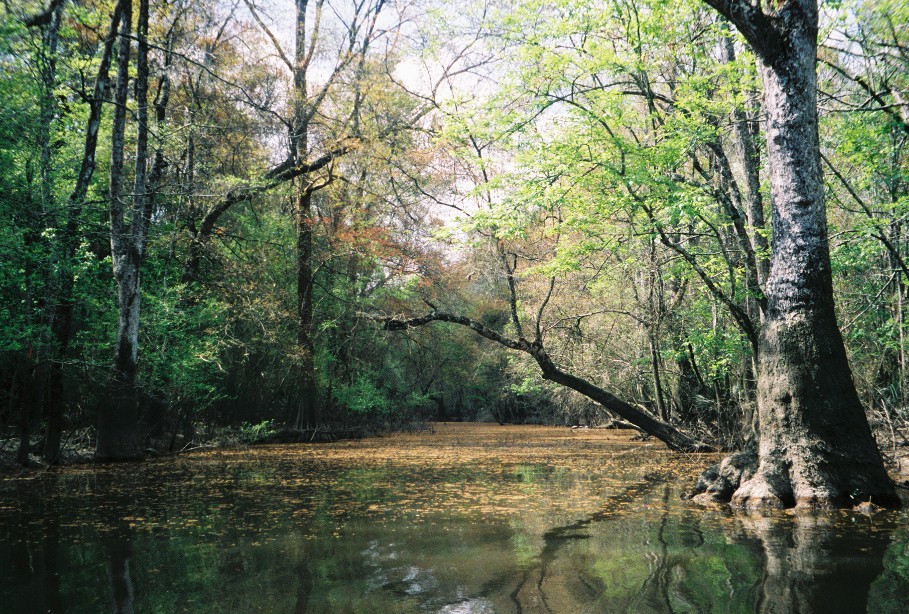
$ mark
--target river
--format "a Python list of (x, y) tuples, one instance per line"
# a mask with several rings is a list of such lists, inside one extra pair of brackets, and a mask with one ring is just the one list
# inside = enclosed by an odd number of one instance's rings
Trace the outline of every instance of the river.
[(84, 465), (0, 480), (0, 612), (271, 612), (436, 612), (441, 613), (582, 612), (909, 612), (909, 516), (908, 512), (741, 515), (722, 508), (706, 509), (681, 501), (680, 493), (714, 457), (668, 453), (658, 442), (637, 442), (627, 431), (439, 423), (430, 430), (351, 442), (209, 451), (126, 465)]

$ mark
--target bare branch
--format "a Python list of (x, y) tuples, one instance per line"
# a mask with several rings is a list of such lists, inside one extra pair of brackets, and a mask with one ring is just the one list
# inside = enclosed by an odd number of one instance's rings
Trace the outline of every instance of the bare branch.
[(668, 423), (664, 422), (647, 412), (621, 399), (588, 381), (566, 372), (557, 367), (539, 342), (529, 342), (523, 339), (516, 340), (505, 336), (475, 320), (466, 317), (444, 312), (433, 311), (425, 316), (401, 319), (394, 316), (384, 316), (361, 314), (365, 317), (383, 323), (384, 330), (397, 331), (425, 325), (436, 321), (453, 323), (468, 327), (480, 335), (508, 348), (526, 353), (534, 358), (541, 370), (543, 378), (572, 389), (584, 395), (649, 434), (661, 440), (672, 450), (688, 452), (704, 452), (711, 451), (711, 447), (683, 433)]
[[(875, 220), (873, 212), (864, 200), (859, 195), (844, 176), (836, 169), (825, 155), (821, 152), (821, 157), (831, 171), (848, 192), (870, 220)], [(909, 280), (909, 268), (902, 257), (897, 246), (892, 243), (882, 230), (876, 230), (873, 234), (886, 248), (896, 261), (905, 277)]]
[(277, 38), (260, 17), (256, 8), (250, 0), (243, 0), (254, 19), (258, 25), (270, 40), (278, 56), (292, 73), (294, 69), (293, 64), (287, 56)]

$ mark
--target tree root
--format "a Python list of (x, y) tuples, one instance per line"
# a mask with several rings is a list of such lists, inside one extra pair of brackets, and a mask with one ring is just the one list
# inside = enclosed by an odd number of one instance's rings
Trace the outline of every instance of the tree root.
[(870, 508), (869, 503), (876, 509), (880, 507), (899, 508), (902, 501), (885, 488), (875, 488), (857, 479), (849, 480), (846, 486), (832, 479), (808, 480), (806, 476), (793, 474), (785, 462), (760, 464), (757, 452), (752, 448), (728, 456), (702, 473), (694, 487), (682, 497), (702, 505), (729, 504), (733, 507), (746, 510), (762, 510), (796, 508), (803, 509), (820, 509), (853, 508), (860, 512)]
[(757, 469), (758, 457), (756, 450), (752, 449), (747, 449), (726, 457), (721, 461), (705, 470), (701, 475), (691, 491), (684, 494), (684, 498), (703, 504), (724, 503), (729, 502), (741, 483), (751, 478)]

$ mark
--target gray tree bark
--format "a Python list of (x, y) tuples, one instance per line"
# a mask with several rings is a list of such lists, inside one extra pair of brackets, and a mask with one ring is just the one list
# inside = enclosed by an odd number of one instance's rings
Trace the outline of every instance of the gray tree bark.
[(760, 432), (757, 470), (732, 493), (732, 504), (746, 508), (781, 507), (838, 507), (870, 500), (879, 505), (899, 506), (899, 500), (886, 471), (855, 389), (834, 310), (817, 122), (816, 71), (818, 8), (816, 0), (787, 0), (756, 4), (743, 0), (704, 0), (734, 23), (757, 53), (763, 84), (772, 208), (773, 239), (770, 272), (765, 285), (768, 307), (759, 342), (758, 405)]
[(130, 56), (131, 0), (124, 0), (117, 63), (117, 79), (115, 93), (115, 109), (112, 134), (110, 182), (110, 215), (113, 270), (118, 289), (118, 326), (114, 367), (108, 395), (99, 408), (97, 442), (95, 456), (98, 460), (136, 460), (142, 456), (139, 433), (137, 376), (138, 368), (138, 339), (140, 315), (141, 265), (144, 256), (150, 212), (147, 179), (148, 143), (148, 46), (147, 40), (149, 15), (148, 0), (140, 0), (137, 27), (136, 92), (137, 106), (137, 132), (134, 185), (131, 201), (123, 192), (124, 174), (124, 148)]

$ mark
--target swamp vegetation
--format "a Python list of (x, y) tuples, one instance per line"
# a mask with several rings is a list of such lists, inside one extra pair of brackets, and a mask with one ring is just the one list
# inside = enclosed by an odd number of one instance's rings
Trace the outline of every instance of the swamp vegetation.
[[(4, 0), (0, 13), (0, 468), (16, 476), (2, 482), (3, 555), (22, 573), (8, 587), (42, 584), (47, 609), (95, 609), (109, 592), (116, 609), (172, 609), (361, 610), (394, 599), (400, 608), (444, 611), (755, 610), (898, 609), (905, 592), (905, 516), (883, 508), (899, 508), (909, 472), (909, 381), (905, 316), (909, 297), (909, 75), (908, 6), (898, 0), (683, 0)], [(191, 589), (137, 591), (132, 572), (168, 581), (182, 564)], [(79, 467), (39, 475), (19, 468), (91, 461), (144, 465)], [(217, 585), (237, 587), (236, 606), (199, 601)], [(55, 572), (81, 557), (90, 562), (84, 578)], [(349, 444), (323, 442), (391, 432), (416, 432)], [(498, 422), (502, 429), (454, 428), (448, 421)], [(231, 444), (295, 443), (311, 446), (230, 449)], [(250, 602), (255, 577), (275, 593)], [(506, 428), (533, 423), (563, 426), (561, 431)], [(615, 435), (565, 426), (633, 428)], [(734, 516), (726, 504), (764, 516)], [(683, 492), (705, 510), (676, 501)]]

